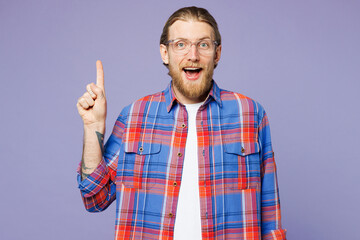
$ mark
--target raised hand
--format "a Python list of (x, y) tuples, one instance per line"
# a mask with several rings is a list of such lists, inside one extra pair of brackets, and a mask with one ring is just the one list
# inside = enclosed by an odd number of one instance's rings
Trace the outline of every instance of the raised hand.
[(105, 125), (106, 116), (107, 108), (105, 93), (104, 82), (104, 75), (102, 62), (99, 59), (96, 63), (97, 71), (97, 75), (96, 84), (91, 83), (86, 86), (86, 92), (78, 99), (77, 104), (77, 108), (79, 113), (82, 118), (85, 127), (90, 126), (101, 125)]

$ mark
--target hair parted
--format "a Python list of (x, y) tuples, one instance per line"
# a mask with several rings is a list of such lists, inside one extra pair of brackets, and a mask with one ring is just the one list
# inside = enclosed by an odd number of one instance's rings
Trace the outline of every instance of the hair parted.
[(214, 40), (219, 44), (217, 45), (221, 45), (221, 37), (220, 33), (218, 29), (218, 25), (213, 17), (206, 9), (193, 6), (189, 7), (186, 7), (179, 9), (171, 15), (165, 24), (161, 36), (160, 40), (160, 44), (162, 44), (166, 45), (166, 44), (168, 40), (169, 28), (172, 24), (178, 20), (186, 21), (190, 20), (194, 20), (207, 23), (212, 27), (214, 31), (215, 38)]

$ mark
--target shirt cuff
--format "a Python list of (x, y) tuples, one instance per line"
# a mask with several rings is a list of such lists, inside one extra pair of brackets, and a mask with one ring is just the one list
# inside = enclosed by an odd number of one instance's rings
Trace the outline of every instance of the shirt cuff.
[(278, 229), (274, 230), (271, 230), (268, 234), (264, 235), (262, 239), (265, 240), (286, 240), (286, 229)]
[(109, 171), (104, 160), (102, 159), (96, 169), (86, 178), (82, 180), (81, 171), (81, 162), (79, 165), (77, 171), (77, 175), (78, 187), (81, 191), (83, 197), (90, 197), (94, 195), (102, 189), (107, 183), (109, 179)]

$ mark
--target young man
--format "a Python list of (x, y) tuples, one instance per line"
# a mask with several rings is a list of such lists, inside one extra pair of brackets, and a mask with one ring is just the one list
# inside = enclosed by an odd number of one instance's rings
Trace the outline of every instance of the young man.
[(221, 37), (215, 20), (205, 9), (193, 7), (179, 9), (169, 18), (164, 27), (160, 42), (160, 51), (163, 62), (168, 68), (172, 80), (164, 91), (141, 98), (123, 109), (116, 122), (112, 134), (103, 148), (106, 113), (106, 101), (104, 87), (103, 68), (101, 62), (97, 61), (97, 83), (88, 85), (86, 93), (78, 100), (77, 106), (84, 123), (84, 142), (83, 157), (78, 173), (79, 186), (86, 209), (91, 212), (104, 210), (116, 199), (117, 205), (115, 229), (115, 239), (286, 239), (285, 232), (281, 227), (281, 216), (274, 155), (272, 150), (268, 120), (263, 107), (253, 100), (240, 94), (220, 89), (212, 78), (214, 69), (221, 57)]

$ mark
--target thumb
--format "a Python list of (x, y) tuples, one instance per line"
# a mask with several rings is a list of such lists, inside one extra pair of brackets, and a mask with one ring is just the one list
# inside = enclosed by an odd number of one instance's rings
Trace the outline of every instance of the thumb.
[(103, 91), (105, 90), (104, 87), (104, 75), (102, 62), (99, 60), (97, 60), (96, 65), (97, 69), (97, 73), (96, 86), (100, 87)]

